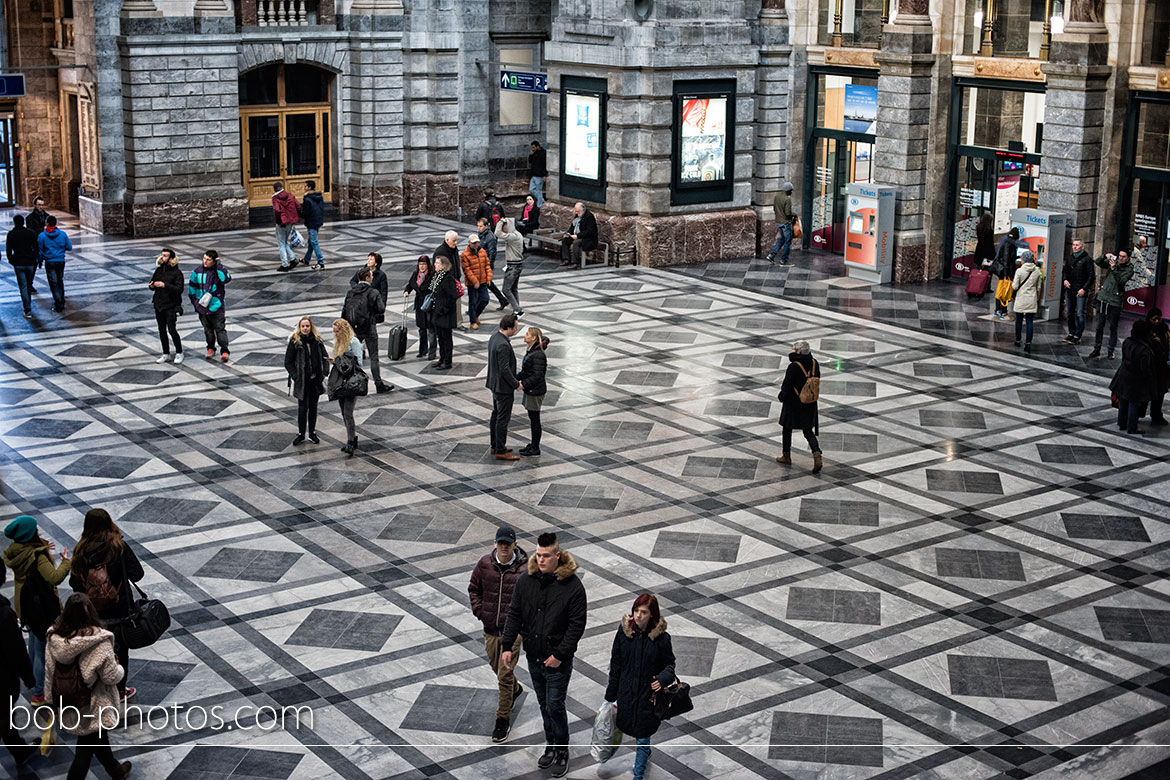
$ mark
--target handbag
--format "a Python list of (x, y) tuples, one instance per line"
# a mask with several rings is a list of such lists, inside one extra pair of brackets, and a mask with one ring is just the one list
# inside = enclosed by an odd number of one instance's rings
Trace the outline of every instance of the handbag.
[(424, 313), (429, 312), (433, 309), (435, 301), (435, 296), (433, 292), (427, 294), (420, 306), (419, 310)]
[(1006, 307), (1012, 300), (1014, 296), (1012, 279), (1001, 277), (999, 282), (997, 283), (995, 297), (999, 303)]
[(460, 280), (456, 279), (457, 297), (462, 297), (466, 294), (466, 289)]
[(690, 686), (676, 678), (672, 684), (651, 695), (651, 702), (654, 708), (654, 714), (661, 720), (665, 720), (677, 715), (683, 714), (694, 709), (690, 694)]
[(123, 640), (129, 649), (139, 649), (153, 645), (169, 628), (171, 621), (168, 610), (162, 601), (148, 598), (136, 583), (131, 583), (140, 596), (135, 605), (134, 611), (121, 621), (120, 628)]

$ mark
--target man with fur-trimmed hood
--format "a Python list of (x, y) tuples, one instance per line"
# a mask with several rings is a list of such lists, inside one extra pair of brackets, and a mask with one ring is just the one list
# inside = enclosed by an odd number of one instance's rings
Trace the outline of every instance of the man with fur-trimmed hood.
[[(501, 641), (503, 647), (510, 648), (518, 635), (522, 635), (533, 686), (541, 709), (547, 747), (537, 763), (540, 768), (553, 767), (552, 777), (561, 777), (567, 774), (569, 733), (565, 703), (574, 655), (586, 627), (587, 600), (584, 588), (577, 574), (577, 563), (569, 553), (559, 549), (556, 533), (546, 532), (538, 537), (536, 554), (529, 559), (527, 572), (517, 580)], [(502, 662), (509, 667), (513, 662), (513, 651), (504, 650)]]

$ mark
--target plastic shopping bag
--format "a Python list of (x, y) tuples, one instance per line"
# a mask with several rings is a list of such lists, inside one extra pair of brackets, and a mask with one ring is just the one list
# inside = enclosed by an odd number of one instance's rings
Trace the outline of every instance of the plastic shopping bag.
[(303, 237), (298, 229), (294, 227), (290, 232), (289, 237), (289, 246), (292, 248), (302, 248), (306, 246), (305, 238)]
[(616, 728), (616, 703), (603, 702), (596, 717), (591, 740), (591, 756), (600, 763), (604, 763), (613, 756), (622, 740), (622, 733)]

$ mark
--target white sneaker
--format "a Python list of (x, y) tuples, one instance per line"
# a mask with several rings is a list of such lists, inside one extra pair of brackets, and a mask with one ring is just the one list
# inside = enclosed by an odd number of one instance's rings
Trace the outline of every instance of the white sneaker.
[(178, 352), (174, 357), (173, 363), (177, 364), (181, 364), (184, 359), (184, 355), (182, 352)]
[(166, 363), (171, 361), (171, 357), (169, 353), (166, 353), (159, 357), (155, 362), (159, 364)]

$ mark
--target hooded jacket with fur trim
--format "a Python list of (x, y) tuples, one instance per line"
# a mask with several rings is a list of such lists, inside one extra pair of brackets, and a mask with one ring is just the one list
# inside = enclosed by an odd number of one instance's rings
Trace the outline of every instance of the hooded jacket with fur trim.
[(92, 734), (100, 729), (107, 730), (116, 727), (121, 709), (117, 685), (124, 675), (124, 669), (117, 661), (114, 651), (112, 633), (104, 629), (91, 629), (92, 633), (75, 635), (66, 639), (50, 631), (47, 636), (44, 698), (50, 702), (54, 702), (53, 679), (57, 664), (78, 663), (83, 682), (91, 691), (91, 705), (76, 718), (76, 713), (68, 712), (59, 725), (63, 731), (80, 736)]
[(531, 663), (542, 663), (550, 654), (563, 663), (573, 657), (586, 626), (587, 614), (587, 600), (585, 590), (577, 574), (578, 565), (570, 553), (561, 550), (559, 567), (549, 574), (540, 572), (535, 555), (529, 558), (527, 571), (517, 579), (501, 641), (503, 647), (511, 647), (518, 635), (522, 635), (525, 652)]
[(616, 725), (622, 733), (638, 738), (650, 738), (658, 729), (662, 721), (655, 715), (650, 698), (652, 693), (651, 682), (656, 678), (664, 688), (675, 680), (675, 658), (665, 619), (659, 619), (658, 623), (647, 631), (638, 630), (631, 614), (622, 618), (613, 643), (605, 701), (617, 702)]

